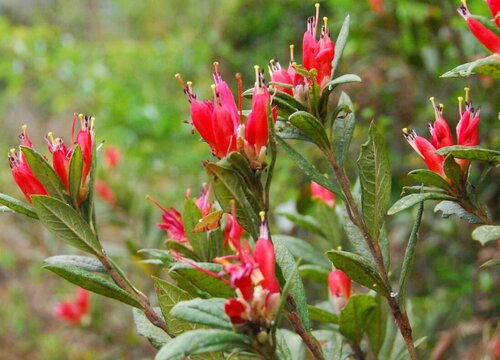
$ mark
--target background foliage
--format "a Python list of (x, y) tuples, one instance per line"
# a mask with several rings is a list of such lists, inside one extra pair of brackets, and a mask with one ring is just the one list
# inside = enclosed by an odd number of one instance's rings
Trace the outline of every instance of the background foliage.
[[(31, 136), (40, 147), (46, 132), (69, 134), (73, 112), (87, 112), (97, 116), (97, 140), (119, 146), (123, 154), (120, 166), (110, 174), (101, 167), (99, 175), (111, 184), (119, 199), (116, 207), (101, 203), (98, 210), (104, 228), (101, 235), (120, 262), (127, 263), (138, 247), (161, 246), (162, 234), (154, 227), (160, 213), (143, 198), (148, 193), (165, 205), (181, 205), (187, 186), (197, 192), (205, 177), (200, 161), (207, 158), (207, 146), (191, 135), (190, 127), (181, 121), (189, 116), (187, 102), (173, 75), (178, 72), (191, 81), (200, 97), (210, 97), (211, 63), (218, 59), (224, 76), (234, 88), (234, 74), (241, 71), (246, 89), (253, 85), (253, 64), (265, 66), (272, 57), (288, 63), (288, 45), (294, 43), (299, 50), (306, 17), (314, 13), (313, 1), (273, 1), (220, 0), (207, 2), (189, 0), (147, 1), (104, 0), (70, 1), (4, 0), (0, 4), (0, 141), (5, 151), (16, 145), (21, 123), (28, 124)], [(497, 150), (500, 142), (497, 108), (500, 91), (497, 83), (488, 78), (438, 79), (439, 75), (460, 64), (485, 55), (487, 51), (474, 39), (455, 10), (460, 2), (449, 0), (439, 2), (416, 0), (385, 1), (383, 13), (370, 12), (368, 1), (329, 0), (322, 3), (322, 14), (327, 14), (334, 39), (346, 14), (351, 14), (351, 33), (339, 73), (359, 73), (364, 83), (348, 88), (357, 109), (358, 126), (353, 141), (360, 145), (366, 137), (370, 120), (376, 119), (392, 153), (394, 201), (401, 187), (409, 184), (406, 172), (423, 164), (403, 140), (401, 128), (412, 125), (423, 134), (434, 115), (427, 97), (434, 96), (445, 105), (445, 117), (454, 125), (458, 119), (456, 97), (469, 85), (474, 103), (481, 106), (481, 145)], [(100, 298), (92, 303), (92, 320), (85, 328), (70, 328), (52, 316), (54, 303), (72, 293), (72, 287), (41, 270), (41, 260), (55, 253), (67, 253), (59, 242), (27, 220), (7, 214), (0, 218), (1, 237), (0, 246), (0, 358), (81, 359), (150, 357), (153, 349), (135, 334), (131, 314), (121, 306)], [(413, 319), (418, 337), (429, 334), (426, 346), (430, 352), (444, 330), (459, 329), (480, 319), (498, 319), (500, 308), (498, 273), (493, 270), (477, 271), (473, 264), (485, 255), (479, 244), (470, 239), (470, 226), (455, 219), (443, 221), (428, 208), (423, 222), (412, 284), (413, 312), (427, 314)], [(298, 212), (310, 213), (306, 179), (299, 177), (284, 156), (278, 164), (274, 194), (280, 208), (297, 207)], [(409, 211), (391, 219), (397, 225), (389, 235), (395, 254), (401, 256), (411, 216)], [(6, 159), (0, 176), (1, 192), (22, 196), (11, 179)], [(494, 180), (484, 193), (490, 201), (493, 218), (498, 218), (500, 188)], [(454, 344), (454, 352), (462, 354), (472, 350), (482, 334), (474, 333), (465, 341)], [(472, 12), (486, 15), (487, 8), (482, 1), (469, 1)], [(135, 262), (134, 277), (153, 270)], [(357, 158), (360, 146), (351, 147), (351, 158)], [(278, 226), (290, 225), (278, 218)]]

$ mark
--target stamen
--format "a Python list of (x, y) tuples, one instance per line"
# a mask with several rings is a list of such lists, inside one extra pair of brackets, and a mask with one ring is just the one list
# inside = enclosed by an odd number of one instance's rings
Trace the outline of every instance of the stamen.
[(262, 222), (264, 222), (266, 213), (264, 212), (266, 211), (261, 211), (260, 213), (259, 211), (259, 215), (260, 217)]
[(260, 69), (258, 65), (254, 65), (255, 72), (255, 76), (256, 82), (255, 80), (255, 85), (260, 87), (259, 82), (259, 69)]
[(242, 78), (240, 73), (237, 73), (235, 76), (237, 81), (238, 91), (238, 98), (239, 118), (239, 124), (243, 124), (243, 119), (242, 100)]
[(435, 103), (435, 99), (434, 97), (430, 97), (429, 100), (431, 101), (433, 108), (435, 116), (435, 119), (438, 120), (439, 118), (438, 110)]
[(328, 17), (323, 17), (325, 32), (326, 32), (328, 28), (328, 23), (327, 25), (328, 21)]
[(151, 202), (155, 205), (161, 210), (164, 212), (167, 212), (167, 210), (162, 206), (154, 199), (149, 195), (146, 195), (146, 199)]
[(444, 110), (444, 106), (443, 104), (439, 104), (438, 106), (438, 110), (442, 116)]
[(189, 91), (189, 93), (193, 93), (192, 88), (192, 83), (191, 81), (187, 81), (187, 88)]
[(54, 133), (50, 132), (47, 134), (47, 138), (50, 142), (53, 148), (57, 147), (56, 146), (56, 143), (54, 139), (53, 134)]
[(291, 65), (294, 61), (294, 45), (292, 44), (289, 46), (290, 50), (290, 63)]
[(96, 120), (94, 116), (91, 116), (90, 121), (90, 130), (93, 130), (94, 129), (94, 125), (95, 121)]
[(463, 99), (464, 101), (463, 97), (460, 96), (456, 99), (458, 99), (459, 105), (459, 113), (461, 117), (462, 115), (462, 109)]
[(217, 101), (218, 96), (216, 90), (216, 85), (214, 84), (212, 84), (211, 87), (213, 94), (214, 99), (214, 103), (218, 102)]
[(178, 74), (175, 74), (175, 78), (178, 80), (184, 90), (186, 87), (186, 85), (183, 80), (180, 73), (176, 73)]
[(469, 104), (469, 93), (470, 89), (469, 87), (465, 87), (464, 89), (465, 93), (465, 103), (468, 104)]
[(316, 40), (317, 27), (319, 18), (319, 13), (320, 3), (316, 3), (315, 5), (316, 9), (315, 22), (314, 26), (314, 30), (313, 35)]
[(217, 61), (213, 63), (214, 69), (214, 73), (217, 75), (219, 75), (219, 61), (218, 63)]
[(71, 136), (71, 143), (74, 144), (75, 142), (75, 126), (77, 118), (77, 113), (74, 113), (73, 121), (72, 125)]
[(21, 126), (22, 130), (22, 134), (25, 136), (27, 136), (27, 125), (25, 124)]

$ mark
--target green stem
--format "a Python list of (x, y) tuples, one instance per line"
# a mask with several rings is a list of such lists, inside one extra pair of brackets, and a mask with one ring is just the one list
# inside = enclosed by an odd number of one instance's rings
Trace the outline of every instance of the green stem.
[[(384, 265), (382, 253), (378, 243), (372, 239), (366, 228), (364, 221), (351, 192), (350, 187), (350, 183), (344, 168), (340, 168), (331, 149), (324, 150), (324, 152), (344, 194), (346, 199), (346, 207), (349, 218), (356, 226), (359, 230), (365, 241), (374, 260), (378, 270), (384, 282), (390, 293), (392, 293), (392, 288)], [(394, 297), (389, 296), (387, 300), (393, 316), (407, 347), (411, 359), (416, 360), (417, 357), (412, 335), (412, 329), (406, 314), (400, 307), (397, 301)]]

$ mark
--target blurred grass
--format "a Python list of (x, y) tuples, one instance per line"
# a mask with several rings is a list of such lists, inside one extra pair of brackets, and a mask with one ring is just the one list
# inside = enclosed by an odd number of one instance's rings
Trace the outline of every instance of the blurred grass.
[[(206, 179), (199, 162), (209, 157), (208, 149), (183, 121), (189, 117), (188, 104), (173, 74), (180, 72), (185, 80), (192, 80), (200, 98), (210, 97), (212, 62), (219, 61), (224, 78), (235, 88), (234, 74), (241, 71), (246, 88), (253, 85), (253, 64), (264, 66), (272, 58), (288, 63), (288, 44), (296, 44), (296, 57), (300, 59), (300, 46), (306, 18), (314, 13), (314, 1), (221, 0), (205, 2), (191, 0), (147, 1), (105, 0), (69, 1), (2, 0), (0, 5), (0, 140), (5, 152), (16, 144), (21, 123), (28, 124), (31, 137), (39, 149), (45, 146), (43, 139), (48, 130), (69, 139), (73, 111), (96, 115), (97, 139), (121, 147), (123, 162), (112, 173), (101, 167), (99, 176), (109, 182), (119, 198), (117, 206), (99, 205), (98, 212), (106, 245), (122, 264), (130, 263), (130, 253), (138, 248), (161, 245), (162, 235), (153, 225), (159, 220), (159, 212), (143, 198), (147, 192), (166, 206), (180, 206), (188, 186), (196, 193)], [(397, 199), (401, 187), (408, 184), (407, 171), (424, 165), (401, 137), (401, 128), (412, 125), (421, 133), (426, 133), (426, 123), (433, 120), (433, 111), (427, 99), (432, 95), (445, 104), (445, 116), (454, 127), (458, 119), (456, 97), (462, 94), (464, 86), (470, 86), (474, 103), (481, 106), (481, 145), (497, 149), (500, 142), (497, 108), (500, 96), (499, 83), (487, 78), (438, 79), (439, 75), (459, 64), (486, 54), (455, 10), (460, 2), (451, 0), (439, 2), (416, 0), (386, 1), (382, 15), (370, 12), (367, 1), (330, 0), (322, 2), (321, 14), (329, 16), (330, 30), (334, 39), (347, 13), (351, 15), (351, 34), (339, 73), (358, 73), (363, 79), (363, 84), (344, 88), (356, 103), (358, 124), (351, 149), (351, 159), (356, 159), (367, 134), (367, 126), (373, 118), (382, 127), (393, 156), (393, 198)], [(0, 219), (2, 238), (0, 244), (0, 319), (0, 359), (101, 359), (150, 357), (153, 352), (145, 342), (134, 334), (131, 314), (122, 306), (94, 296), (92, 321), (88, 329), (72, 328), (53, 318), (52, 311), (56, 300), (71, 296), (73, 287), (39, 269), (44, 257), (69, 251), (38, 226), (26, 220), (4, 214)], [(474, 281), (475, 261), (481, 249), (469, 239), (470, 227), (453, 219), (443, 221), (429, 211), (425, 217), (413, 284), (415, 314), (427, 312), (425, 319), (416, 316), (417, 334), (429, 334), (429, 349), (436, 341), (440, 331), (478, 314), (499, 318), (498, 299), (477, 307), (478, 299), (494, 294), (497, 275), (483, 271), (480, 288)], [(288, 160), (280, 159), (274, 185), (275, 205), (300, 196), (307, 184)], [(409, 230), (410, 213), (393, 219), (392, 239), (395, 264), (404, 250), (403, 246)], [(12, 182), (6, 160), (4, 171), (0, 172), (0, 191), (22, 197)], [(498, 217), (499, 186), (494, 181), (485, 191), (494, 215)], [(146, 288), (151, 285), (136, 265), (131, 264), (133, 275)], [(487, 9), (483, 2), (470, 2), (473, 13), (487, 15)], [(320, 160), (319, 155), (305, 147), (308, 157)], [(442, 306), (432, 307), (437, 300)]]

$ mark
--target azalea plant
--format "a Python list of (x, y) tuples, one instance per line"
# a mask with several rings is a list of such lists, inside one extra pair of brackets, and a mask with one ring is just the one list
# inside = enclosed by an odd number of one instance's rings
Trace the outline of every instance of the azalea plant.
[[(417, 184), (403, 189), (404, 196), (391, 206), (391, 162), (384, 136), (373, 120), (366, 141), (359, 150), (356, 173), (351, 172), (350, 144), (356, 124), (354, 104), (346, 93), (338, 90), (344, 84), (362, 82), (355, 74), (336, 75), (348, 36), (349, 16), (345, 20), (334, 44), (326, 16), (320, 20), (318, 3), (315, 14), (308, 19), (303, 37), (301, 64), (290, 45), (290, 63), (284, 68), (277, 59), (269, 61), (269, 83), (264, 69), (256, 64), (254, 86), (243, 92), (243, 78), (238, 74), (236, 96), (222, 77), (218, 62), (214, 63), (212, 100), (199, 100), (193, 84), (176, 75), (189, 103), (191, 126), (207, 145), (207, 159), (202, 163), (208, 178), (197, 197), (187, 190), (183, 210), (167, 206), (147, 197), (162, 212), (159, 227), (168, 236), (163, 248), (142, 249), (143, 262), (162, 270), (153, 280), (156, 295), (151, 298), (138, 289), (106, 251), (106, 239), (101, 239), (95, 209), (95, 193), (114, 207), (116, 197), (106, 182), (96, 179), (97, 153), (101, 149), (93, 115), (75, 114), (69, 144), (49, 133), (46, 138), (49, 152), (48, 158), (36, 150), (25, 125), (22, 129), (20, 150), (11, 149), (8, 156), (14, 180), (26, 197), (24, 202), (1, 193), (0, 203), (11, 210), (40, 221), (54, 235), (87, 255), (56, 255), (46, 259), (44, 268), (81, 287), (74, 301), (61, 302), (56, 315), (72, 324), (82, 323), (89, 310), (89, 291), (117, 300), (132, 307), (138, 331), (159, 349), (156, 359), (198, 358), (331, 359), (335, 358), (418, 359), (418, 347), (426, 338), (414, 334), (406, 293), (410, 282), (418, 235), (425, 201), (439, 201), (436, 207), (445, 217), (456, 215), (478, 225), (471, 236), (484, 243), (500, 238), (500, 231), (480, 197), (481, 185), (488, 180), (488, 172), (500, 162), (500, 152), (479, 147), (480, 109), (473, 106), (468, 87), (459, 101), (455, 140), (441, 105), (431, 99), (435, 120), (429, 127), (431, 140), (418, 135), (415, 129), (404, 128), (403, 135), (429, 168), (414, 170), (408, 175)], [(317, 219), (287, 213), (282, 215), (320, 237), (321, 241), (289, 236), (275, 231), (271, 191), (278, 157), (287, 155), (310, 182), (310, 192), (318, 211)], [(402, 263), (392, 261), (386, 217), (418, 204)], [(465, 3), (460, 9), (473, 33), (493, 52), (496, 36), (468, 13)], [(325, 174), (302, 154), (305, 147), (318, 152), (329, 166)], [(121, 158), (116, 149), (106, 148), (106, 168), (113, 169)], [(326, 290), (318, 296), (306, 292), (304, 279)], [(475, 165), (483, 169), (478, 181), (473, 174)], [(488, 1), (489, 6), (498, 13), (499, 1)], [(244, 109), (245, 99), (251, 99), (250, 109)], [(498, 259), (491, 259), (489, 265), (498, 265)]]

